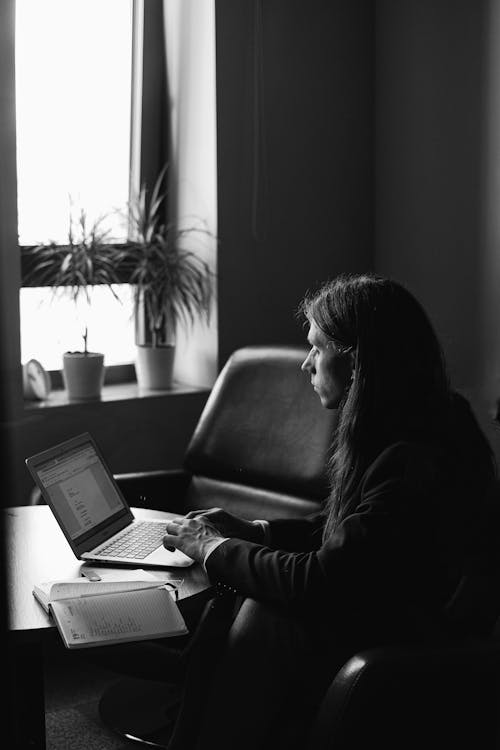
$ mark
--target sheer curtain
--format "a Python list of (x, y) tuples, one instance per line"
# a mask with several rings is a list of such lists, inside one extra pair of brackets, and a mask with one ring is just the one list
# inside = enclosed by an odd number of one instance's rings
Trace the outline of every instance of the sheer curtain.
[[(170, 217), (185, 225), (199, 219), (215, 238), (217, 233), (216, 120), (215, 52), (215, 0), (163, 0), (167, 79), (169, 144), (169, 196)], [(210, 326), (200, 322), (187, 336), (181, 332), (178, 338), (178, 355), (176, 359), (176, 377), (183, 382), (211, 386), (217, 374), (217, 310), (214, 302)], [(216, 271), (216, 239), (209, 242), (204, 238), (197, 249)]]

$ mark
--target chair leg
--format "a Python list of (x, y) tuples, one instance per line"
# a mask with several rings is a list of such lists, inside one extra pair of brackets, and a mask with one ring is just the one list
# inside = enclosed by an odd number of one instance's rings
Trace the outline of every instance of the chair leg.
[(132, 678), (126, 678), (110, 686), (101, 697), (99, 704), (99, 714), (104, 724), (121, 737), (140, 746), (165, 749), (172, 733), (179, 706), (181, 689), (179, 685)]

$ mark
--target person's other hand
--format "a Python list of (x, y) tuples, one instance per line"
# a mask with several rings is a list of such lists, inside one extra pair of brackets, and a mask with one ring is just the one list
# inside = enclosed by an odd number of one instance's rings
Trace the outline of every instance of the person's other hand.
[(220, 508), (212, 508), (207, 510), (191, 511), (186, 514), (186, 518), (198, 518), (203, 517), (212, 524), (223, 537), (229, 537), (242, 539), (247, 541), (256, 542), (262, 541), (262, 531), (260, 527), (247, 520), (234, 515)]
[(224, 537), (212, 523), (203, 515), (199, 515), (194, 517), (177, 517), (168, 521), (166, 525), (166, 533), (163, 539), (163, 544), (165, 548), (171, 551), (178, 549), (191, 558), (199, 562), (203, 562), (205, 556), (212, 547), (212, 543), (220, 540)]

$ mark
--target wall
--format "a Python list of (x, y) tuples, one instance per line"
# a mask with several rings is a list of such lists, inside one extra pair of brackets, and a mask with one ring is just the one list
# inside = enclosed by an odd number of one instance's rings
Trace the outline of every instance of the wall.
[(496, 0), (485, 3), (485, 31), (484, 35), (485, 51), (483, 151), (482, 172), (482, 236), (480, 270), (480, 289), (478, 293), (481, 304), (481, 366), (479, 382), (475, 390), (474, 401), (478, 403), (485, 421), (485, 426), (496, 454), (498, 466), (500, 467), (500, 421), (491, 421), (491, 415), (495, 413), (500, 416), (500, 221), (500, 15), (500, 3)]
[(481, 311), (482, 175), (485, 51), (484, 39), (485, 3), (480, 0), (383, 0), (377, 3), (375, 100), (376, 104), (375, 154), (376, 162), (376, 202), (375, 265), (379, 272), (393, 276), (407, 284), (423, 302), (432, 317), (444, 344), (454, 382), (459, 386), (474, 386), (480, 376), (482, 315)]
[(378, 0), (376, 18), (375, 93), (375, 270), (406, 283), (426, 307), (443, 342), (453, 384), (467, 393), (500, 458), (500, 432), (491, 417), (500, 391), (500, 339), (498, 335), (500, 263), (499, 259), (500, 231), (497, 208), (500, 200), (499, 72), (500, 10), (498, 0)]
[(481, 275), (483, 330), (482, 345), (483, 349), (481, 382), (486, 396), (490, 402), (500, 397), (500, 192), (500, 3), (496, 0), (491, 0), (486, 6), (485, 24), (486, 32), (484, 36), (486, 48), (485, 58), (486, 62), (484, 120), (483, 187), (483, 239)]
[(14, 0), (8, 0), (0, 5), (0, 390), (0, 419), (2, 495), (2, 504), (9, 505), (10, 497), (15, 496), (15, 472), (13, 467), (17, 448), (12, 430), (21, 406), (21, 384), (18, 293), (20, 277), (20, 258), (17, 245), (17, 228), (15, 112), (14, 59)]
[(372, 3), (361, 0), (265, 0), (216, 0), (216, 48), (218, 152), (219, 312), (219, 348), (221, 365), (235, 348), (246, 344), (297, 343), (305, 340), (293, 314), (305, 291), (341, 271), (364, 271), (372, 266)]
[[(20, 398), (20, 354), (18, 317), (19, 255), (17, 251), (17, 212), (15, 184), (15, 134), (14, 103), (14, 0), (4, 0), (0, 5), (0, 475), (2, 480), (1, 507), (8, 506), (14, 496), (15, 486), (13, 459), (15, 448), (11, 441), (11, 427)], [(0, 628), (2, 632), (0, 640), (0, 658), (9, 684), (15, 684), (16, 670), (11, 642), (4, 634), (7, 629), (6, 566), (4, 556), (4, 545), (0, 545)], [(16, 747), (17, 729), (14, 718), (19, 715), (18, 707), (14, 705), (14, 691), (9, 689), (7, 697), (0, 708), (0, 721), (5, 732), (4, 741), (8, 747)], [(3, 517), (0, 516), (0, 540), (3, 540)]]

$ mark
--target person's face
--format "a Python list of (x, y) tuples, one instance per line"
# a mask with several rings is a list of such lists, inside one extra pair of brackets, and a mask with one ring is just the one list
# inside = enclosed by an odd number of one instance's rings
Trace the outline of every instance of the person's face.
[(334, 342), (328, 339), (325, 335), (317, 326), (314, 321), (311, 320), (307, 339), (311, 348), (300, 369), (309, 373), (311, 378), (311, 383), (320, 400), (323, 407), (329, 409), (334, 409), (338, 408), (345, 393), (352, 380), (353, 366), (353, 354), (339, 351)]

